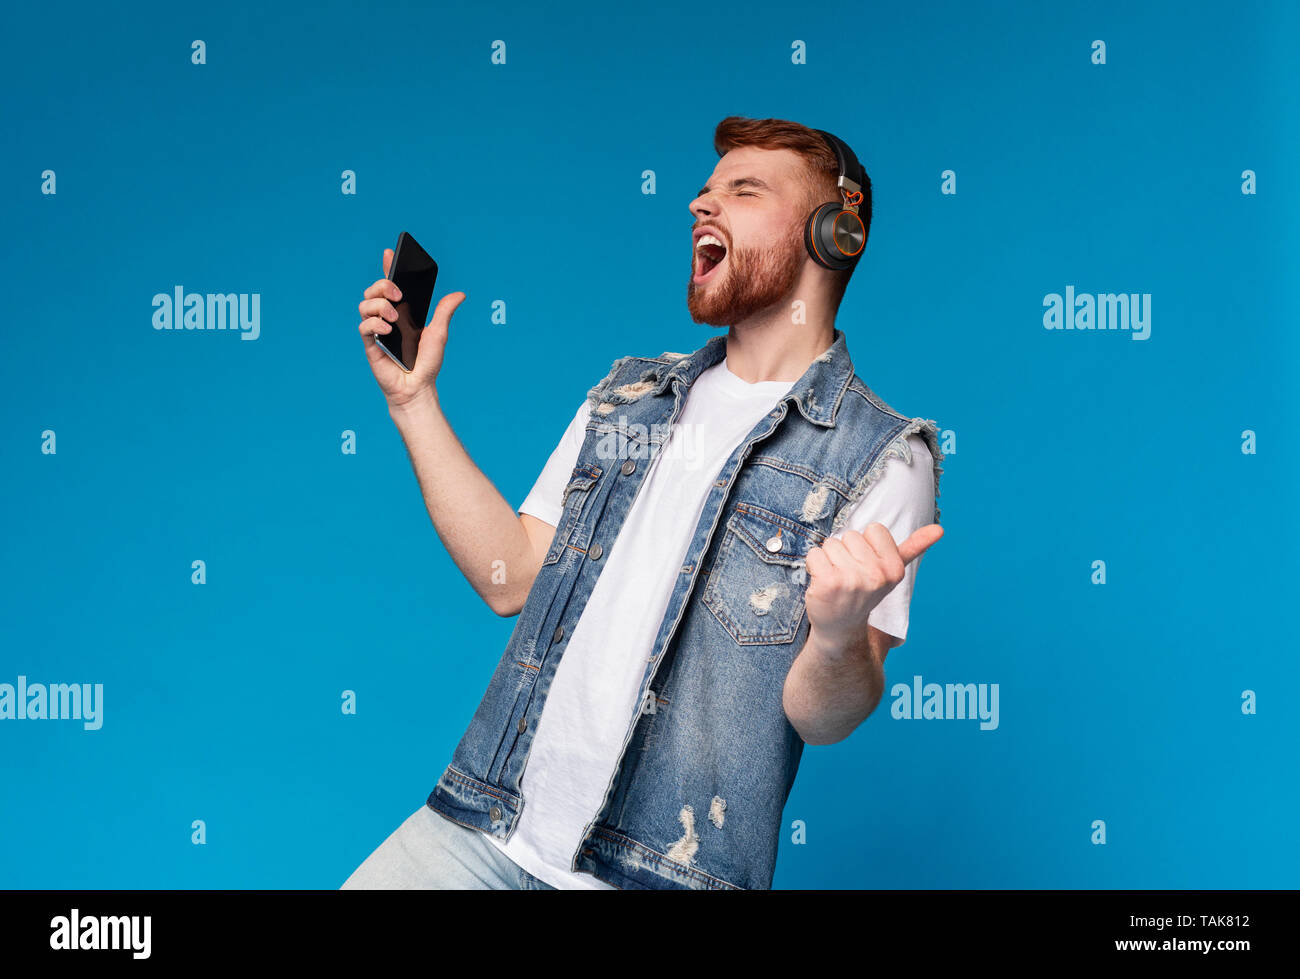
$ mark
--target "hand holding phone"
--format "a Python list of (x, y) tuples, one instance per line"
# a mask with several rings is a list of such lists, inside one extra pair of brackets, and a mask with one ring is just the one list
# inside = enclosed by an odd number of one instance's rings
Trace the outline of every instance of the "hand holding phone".
[(368, 287), (358, 308), (363, 318), (360, 329), (372, 370), (391, 406), (402, 405), (418, 395), (432, 393), (432, 384), (441, 366), (451, 315), (466, 296), (462, 291), (442, 297), (428, 326), (424, 326), (437, 276), (437, 264), (410, 234), (402, 231), (394, 251), (385, 250), (383, 258), (384, 277)]
[(438, 272), (437, 264), (410, 234), (404, 231), (399, 236), (391, 266), (387, 276), (397, 287), (401, 297), (395, 305), (397, 317), (393, 330), (376, 336), (376, 340), (394, 361), (408, 373), (414, 371), (420, 337), (425, 325)]

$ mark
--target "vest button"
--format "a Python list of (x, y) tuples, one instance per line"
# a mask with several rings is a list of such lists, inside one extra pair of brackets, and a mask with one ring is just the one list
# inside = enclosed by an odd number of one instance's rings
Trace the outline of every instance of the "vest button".
[(629, 475), (635, 471), (636, 465), (634, 460), (629, 459), (624, 462), (620, 468), (622, 474)]
[(588, 551), (588, 556), (593, 560), (599, 560), (603, 553), (603, 549), (599, 543), (594, 543)]
[(521, 717), (517, 725), (517, 729), (519, 733), (524, 733), (527, 728), (527, 722), (526, 718)]
[(489, 810), (489, 817), (493, 822), (500, 821), (502, 817), (502, 811), (500, 807), (496, 805), (492, 805)]
[(557, 627), (553, 635), (553, 643), (558, 642), (563, 637), (564, 631), (562, 625)]
[(770, 552), (779, 552), (782, 548), (782, 541), (780, 531), (776, 535), (766, 541), (766, 549)]

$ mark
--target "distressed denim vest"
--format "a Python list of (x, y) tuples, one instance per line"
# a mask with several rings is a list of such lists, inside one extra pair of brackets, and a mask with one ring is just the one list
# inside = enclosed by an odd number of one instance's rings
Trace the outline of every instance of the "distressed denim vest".
[[(783, 713), (783, 683), (809, 632), (804, 599), (806, 551), (841, 529), (846, 510), (880, 475), (890, 454), (912, 461), (907, 436), (923, 436), (934, 458), (936, 498), (941, 458), (934, 421), (898, 415), (854, 373), (842, 331), (835, 329), (833, 343), (737, 446), (711, 485), (641, 679), (640, 710), (629, 717), (620, 758), (599, 811), (587, 827), (569, 866), (623, 889), (759, 889), (771, 887), (783, 812), (805, 744)], [(621, 358), (588, 394), (592, 411), (578, 459), (563, 494), (563, 511), (554, 538), (481, 703), (426, 805), (465, 826), (508, 840), (528, 799), (520, 790), (535, 731), (566, 646), (651, 464), (663, 449), (698, 374), (724, 359), (727, 338), (717, 334), (691, 355)]]

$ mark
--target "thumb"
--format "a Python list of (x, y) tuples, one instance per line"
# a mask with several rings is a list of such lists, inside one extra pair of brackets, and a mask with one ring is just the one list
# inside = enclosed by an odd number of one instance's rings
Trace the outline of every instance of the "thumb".
[(941, 525), (932, 523), (917, 529), (898, 548), (899, 555), (906, 565), (918, 557), (943, 536), (944, 531)]
[(436, 305), (430, 322), (421, 333), (414, 373), (434, 372), (442, 355), (449, 333), (449, 326), (452, 315), (466, 297), (466, 293), (457, 291), (443, 296)]

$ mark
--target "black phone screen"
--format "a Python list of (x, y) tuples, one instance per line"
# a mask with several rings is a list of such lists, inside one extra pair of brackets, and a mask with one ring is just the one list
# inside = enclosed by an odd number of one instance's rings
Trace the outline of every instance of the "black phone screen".
[(437, 264), (410, 234), (402, 232), (399, 237), (388, 278), (401, 290), (402, 299), (395, 306), (398, 317), (393, 330), (386, 334), (378, 335), (377, 339), (394, 358), (399, 361), (408, 372), (414, 368), (420, 335), (426, 325), (438, 271)]

